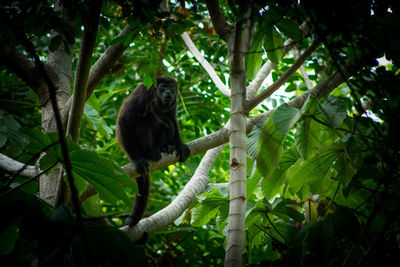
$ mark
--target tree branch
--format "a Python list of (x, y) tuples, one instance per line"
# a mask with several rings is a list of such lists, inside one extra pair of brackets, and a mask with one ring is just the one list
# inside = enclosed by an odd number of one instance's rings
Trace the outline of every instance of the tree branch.
[(149, 217), (143, 219), (136, 225), (132, 228), (125, 226), (120, 229), (128, 235), (132, 240), (136, 241), (141, 239), (144, 232), (151, 234), (164, 228), (174, 222), (189, 206), (197, 195), (203, 193), (209, 183), (209, 179), (208, 174), (216, 159), (225, 146), (224, 145), (208, 150), (195, 172), (193, 176), (180, 193), (168, 206)]
[(34, 166), (27, 165), (23, 163), (17, 161), (5, 155), (0, 153), (0, 168), (10, 173), (14, 174), (18, 172), (19, 172), (19, 176), (27, 178), (31, 178), (35, 176), (39, 173), (38, 169)]
[(223, 40), (227, 42), (229, 38), (229, 35), (233, 34), (234, 29), (231, 25), (227, 23), (223, 15), (221, 8), (220, 8), (218, 0), (205, 0), (214, 27), (217, 33)]
[(79, 141), (81, 123), (85, 104), (87, 98), (86, 95), (87, 82), (91, 65), (92, 56), (97, 34), (100, 12), (102, 4), (101, 0), (94, 0), (89, 2), (88, 13), (86, 18), (82, 41), (81, 44), (79, 57), (77, 66), (72, 104), (71, 110), (68, 122), (67, 135), (70, 135), (75, 143)]
[(286, 82), (291, 76), (296, 71), (319, 45), (322, 42), (318, 39), (317, 38), (310, 46), (282, 76), (275, 82), (264, 91), (260, 94), (254, 98), (248, 101), (246, 101), (246, 107), (248, 111), (252, 109), (266, 98), (270, 96)]
[(10, 51), (5, 50), (2, 54), (2, 62), (7, 68), (13, 72), (23, 81), (34, 90), (39, 84), (42, 79), (40, 75), (35, 67), (35, 64), (21, 53), (15, 49), (11, 49)]
[(230, 91), (228, 87), (223, 83), (213, 68), (201, 54), (200, 52), (192, 41), (190, 37), (187, 33), (188, 32), (184, 32), (181, 36), (187, 46), (193, 55), (197, 60), (203, 67), (209, 75), (212, 80), (217, 87), (221, 92), (223, 94), (228, 97), (230, 97)]
[[(118, 45), (113, 45), (107, 48), (107, 49), (103, 54), (96, 62), (93, 66), (90, 71), (89, 78), (87, 86), (87, 98), (90, 96), (98, 84), (104, 77), (109, 71), (114, 64), (121, 56), (128, 47), (121, 44), (116, 44)], [(132, 30), (131, 26), (127, 25), (121, 32), (117, 37), (125, 36)], [(135, 38), (133, 36), (132, 40)]]

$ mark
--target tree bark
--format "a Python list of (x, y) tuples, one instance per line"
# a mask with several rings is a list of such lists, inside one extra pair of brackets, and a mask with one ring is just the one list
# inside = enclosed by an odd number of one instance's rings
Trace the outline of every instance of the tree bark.
[(243, 59), (242, 32), (242, 23), (236, 24), (232, 58), (230, 66), (231, 94), (231, 111), (229, 137), (230, 149), (230, 181), (229, 185), (230, 193), (230, 199), (227, 234), (227, 243), (225, 253), (225, 266), (241, 266), (243, 245), (244, 241), (244, 231), (246, 200), (246, 157), (247, 153), (246, 134), (246, 112), (244, 104), (245, 101), (246, 77)]

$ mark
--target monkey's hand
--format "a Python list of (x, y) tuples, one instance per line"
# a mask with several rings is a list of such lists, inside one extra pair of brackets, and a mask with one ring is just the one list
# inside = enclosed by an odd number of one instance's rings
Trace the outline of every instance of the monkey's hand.
[(135, 160), (133, 161), (136, 167), (137, 171), (140, 175), (146, 175), (148, 173), (149, 169), (149, 163), (143, 158), (141, 159)]
[(178, 146), (176, 150), (176, 154), (179, 158), (180, 163), (181, 162), (183, 162), (189, 157), (190, 153), (190, 150), (188, 146), (186, 144), (182, 143), (182, 144)]

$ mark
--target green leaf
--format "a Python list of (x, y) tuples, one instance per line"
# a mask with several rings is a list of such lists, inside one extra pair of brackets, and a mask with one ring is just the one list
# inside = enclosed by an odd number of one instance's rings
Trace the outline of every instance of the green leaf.
[(268, 119), (269, 118), (262, 118), (253, 128), (251, 132), (248, 135), (246, 140), (247, 142), (248, 152), (248, 156), (252, 158), (256, 158), (258, 154), (258, 143), (259, 137)]
[(85, 211), (89, 216), (96, 217), (100, 215), (101, 201), (98, 195), (94, 195), (84, 200), (81, 204)]
[(215, 217), (220, 207), (228, 204), (228, 200), (220, 195), (216, 189), (213, 193), (208, 193), (204, 194), (198, 198), (199, 202), (193, 210), (192, 215), (191, 224), (198, 227), (207, 224), (211, 219)]
[(94, 130), (98, 130), (100, 123), (100, 119), (101, 119), (99, 114), (98, 111), (91, 106), (87, 104), (85, 104), (84, 110), (84, 114), (85, 118), (89, 124)]
[(297, 24), (293, 21), (289, 19), (281, 19), (276, 25), (280, 31), (290, 38), (294, 40), (300, 40), (302, 37), (302, 33)]
[(116, 166), (114, 164), (111, 160), (106, 159), (99, 156), (93, 151), (81, 150), (75, 150), (70, 153), (70, 158), (73, 169), (73, 175), (82, 178), (94, 186), (101, 198), (113, 204), (115, 204), (118, 199), (122, 200), (126, 205), (131, 206), (133, 201), (127, 195), (122, 185), (130, 186), (135, 191), (137, 191), (137, 185), (123, 170)]
[(287, 177), (289, 185), (289, 189), (292, 194), (296, 194), (301, 188), (304, 184), (308, 184), (310, 188), (311, 193), (315, 194), (320, 193), (327, 189), (325, 186), (327, 182), (327, 179), (331, 171), (332, 164), (336, 158), (338, 150), (336, 146), (332, 148), (321, 152), (317, 154), (313, 157), (303, 162), (299, 161), (290, 168)]
[(9, 150), (7, 154), (12, 157), (16, 157), (21, 154), (25, 147), (26, 141), (25, 135), (21, 134), (20, 128), (21, 128), (19, 123), (15, 120), (13, 116), (9, 115), (6, 111), (0, 111), (0, 147), (4, 146), (7, 141), (9, 142)]
[(19, 231), (18, 227), (14, 225), (10, 225), (6, 230), (1, 233), (0, 234), (0, 241), (1, 239), (0, 246), (0, 256), (6, 255), (12, 252), (14, 248), (16, 242), (18, 238), (19, 232)]
[(297, 150), (301, 156), (304, 161), (315, 152), (320, 144), (320, 138), (321, 124), (317, 123), (310, 118), (306, 118), (300, 121), (296, 130), (294, 137)]
[(147, 74), (143, 75), (143, 84), (144, 84), (146, 88), (150, 88), (153, 84), (153, 81), (150, 75), (145, 75)]
[(252, 177), (247, 179), (246, 188), (246, 194), (247, 198), (251, 198), (250, 197), (254, 192), (257, 187), (258, 184), (260, 179), (261, 179), (261, 174), (256, 170), (253, 175)]
[(329, 96), (325, 102), (321, 105), (318, 105), (318, 109), (323, 113), (327, 120), (329, 125), (334, 128), (336, 128), (340, 127), (344, 120), (347, 114), (346, 107), (344, 102), (338, 98), (333, 96)]
[(282, 37), (281, 36), (274, 27), (270, 26), (271, 27), (266, 27), (265, 31), (264, 40), (264, 47), (267, 52), (268, 59), (270, 59), (272, 63), (277, 64), (279, 64), (281, 57), (282, 59), (284, 42)]
[(112, 135), (114, 131), (113, 130), (112, 128), (107, 125), (106, 121), (102, 118), (100, 118), (99, 132), (107, 138)]
[(226, 223), (229, 213), (229, 203), (230, 202), (226, 201), (220, 205), (216, 219), (216, 221), (218, 228), (221, 232), (225, 229)]
[(347, 157), (345, 152), (344, 151), (340, 153), (339, 154), (335, 162), (334, 167), (337, 171), (337, 175), (340, 181), (345, 188), (346, 188), (354, 176), (356, 174), (357, 170), (353, 162)]
[(285, 103), (281, 105), (280, 105), (274, 113), (273, 120), (274, 123), (277, 130), (281, 135), (286, 136), (291, 128), (296, 124), (299, 119), (301, 115), (301, 111), (296, 108), (291, 107), (287, 104)]
[(286, 87), (285, 92), (293, 92), (297, 90), (297, 85), (295, 83), (291, 83), (290, 85)]
[(276, 198), (273, 204), (272, 203), (272, 208), (271, 213), (287, 221), (291, 218), (295, 220), (297, 222), (301, 222), (304, 220), (304, 216), (296, 209), (296, 206), (299, 210), (301, 205), (294, 200), (288, 199)]
[(280, 160), (279, 167), (275, 169), (271, 176), (263, 178), (261, 182), (261, 189), (265, 198), (270, 199), (279, 193), (280, 193), (282, 187), (286, 179), (286, 172), (288, 168), (295, 164), (299, 158), (299, 154), (295, 148), (293, 144), (288, 150), (284, 151)]
[(87, 104), (93, 108), (98, 112), (100, 112), (100, 104), (94, 93), (88, 98), (88, 99), (86, 103)]
[(252, 79), (253, 79), (261, 67), (262, 63), (262, 48), (263, 32), (259, 31), (255, 33), (251, 46), (249, 53), (246, 58), (246, 74), (247, 78)]
[(259, 152), (257, 158), (257, 168), (264, 177), (268, 177), (272, 174), (274, 169), (278, 167), (279, 163), (280, 156), (282, 151), (282, 147), (284, 136), (277, 131), (274, 122), (273, 124), (273, 120), (274, 112), (268, 120), (262, 131), (260, 135), (259, 142)]
[(301, 111), (304, 116), (309, 116), (316, 115), (318, 112), (318, 99), (314, 96), (310, 94), (307, 98), (301, 110)]

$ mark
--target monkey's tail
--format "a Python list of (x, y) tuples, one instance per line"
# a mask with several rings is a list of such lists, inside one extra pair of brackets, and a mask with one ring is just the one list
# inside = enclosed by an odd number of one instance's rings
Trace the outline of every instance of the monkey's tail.
[(148, 174), (147, 175), (143, 175), (138, 177), (136, 181), (138, 185), (138, 193), (135, 198), (134, 203), (134, 205), (131, 213), (127, 218), (125, 222), (125, 224), (131, 227), (135, 226), (140, 220), (142, 217), (145, 211), (147, 204), (149, 195), (150, 183), (150, 178)]

